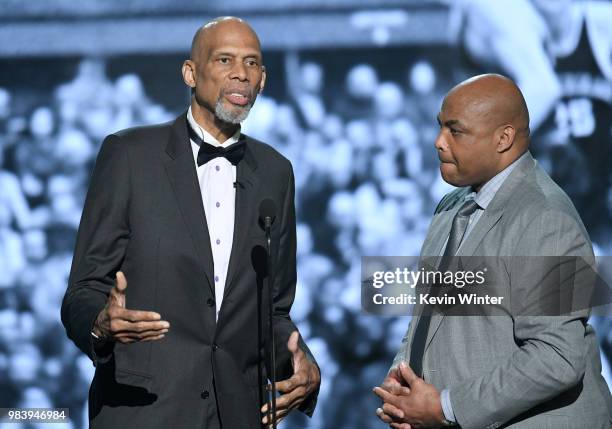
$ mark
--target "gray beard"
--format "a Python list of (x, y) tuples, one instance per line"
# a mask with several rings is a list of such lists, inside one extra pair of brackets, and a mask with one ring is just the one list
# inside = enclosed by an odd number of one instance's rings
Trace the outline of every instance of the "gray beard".
[(248, 104), (245, 106), (234, 111), (229, 110), (224, 107), (222, 101), (218, 100), (215, 106), (215, 116), (220, 120), (227, 123), (234, 124), (239, 124), (246, 119), (253, 104), (253, 103)]

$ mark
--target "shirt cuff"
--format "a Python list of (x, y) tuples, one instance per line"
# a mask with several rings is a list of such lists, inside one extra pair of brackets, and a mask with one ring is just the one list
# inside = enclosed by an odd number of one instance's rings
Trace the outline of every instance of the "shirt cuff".
[(102, 340), (91, 330), (91, 343), (90, 347), (92, 359), (94, 366), (96, 366), (99, 364), (104, 364), (110, 361), (112, 357), (113, 346), (112, 342)]
[(441, 404), (444, 416), (446, 420), (456, 423), (456, 419), (455, 416), (450, 399), (450, 394), (448, 389), (443, 389), (441, 393)]

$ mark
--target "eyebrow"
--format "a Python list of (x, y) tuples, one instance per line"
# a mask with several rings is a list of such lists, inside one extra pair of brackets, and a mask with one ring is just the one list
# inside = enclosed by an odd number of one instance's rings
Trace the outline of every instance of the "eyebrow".
[[(218, 51), (213, 51), (211, 54), (212, 57), (222, 56), (241, 57), (235, 52), (234, 52), (223, 50), (216, 50)], [(261, 59), (261, 54), (256, 52), (251, 52), (246, 55), (242, 56), (245, 58), (252, 58)]]
[(446, 127), (453, 127), (451, 126), (457, 125), (461, 128), (465, 128), (465, 127), (460, 121), (456, 119), (452, 119), (448, 120), (443, 123), (442, 122), (439, 115), (437, 115), (436, 118), (437, 121), (440, 126), (444, 125)]

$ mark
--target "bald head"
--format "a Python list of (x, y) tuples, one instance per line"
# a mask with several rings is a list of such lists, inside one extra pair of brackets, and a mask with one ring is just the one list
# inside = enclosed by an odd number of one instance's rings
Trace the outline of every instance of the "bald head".
[(515, 83), (506, 77), (495, 74), (485, 74), (468, 79), (451, 89), (445, 98), (438, 118), (441, 128), (436, 144), (441, 162), (441, 172), (446, 181), (456, 186), (472, 185), (477, 188), (508, 166), (518, 158), (529, 148), (529, 115), (523, 95)]
[(237, 17), (229, 16), (224, 16), (222, 17), (218, 17), (210, 21), (199, 28), (194, 35), (192, 41), (190, 54), (193, 61), (197, 61), (206, 48), (210, 43), (210, 39), (215, 37), (218, 32), (233, 31), (237, 31), (246, 36), (255, 40), (260, 50), (260, 42), (258, 36), (247, 22)]
[(527, 147), (529, 139), (529, 114), (525, 100), (519, 88), (513, 81), (506, 77), (498, 74), (483, 74), (469, 79), (457, 85), (447, 94), (445, 101), (452, 97), (464, 107), (467, 113), (475, 118), (479, 118), (490, 127), (494, 128), (504, 125), (511, 125), (515, 131), (515, 141), (523, 150)]

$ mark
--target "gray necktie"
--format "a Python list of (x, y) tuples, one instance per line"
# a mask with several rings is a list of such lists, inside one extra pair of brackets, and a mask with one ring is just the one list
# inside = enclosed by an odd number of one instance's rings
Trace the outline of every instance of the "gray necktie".
[[(438, 266), (438, 271), (442, 272), (447, 270), (453, 257), (457, 252), (464, 236), (468, 225), (470, 216), (480, 207), (472, 198), (464, 203), (458, 211), (453, 219), (452, 225), (447, 244), (439, 265)], [(409, 365), (417, 375), (422, 376), (422, 363), (427, 336), (431, 318), (430, 314), (431, 310), (430, 307), (426, 307), (419, 318), (414, 337), (411, 349)]]

